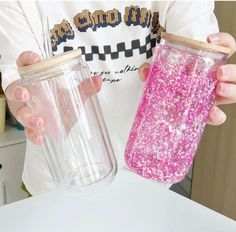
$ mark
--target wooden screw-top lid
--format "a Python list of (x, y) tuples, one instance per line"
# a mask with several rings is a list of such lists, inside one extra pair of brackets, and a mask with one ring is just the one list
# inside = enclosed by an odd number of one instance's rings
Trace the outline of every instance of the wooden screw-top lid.
[(217, 52), (222, 53), (228, 55), (232, 52), (230, 48), (222, 46), (209, 43), (191, 39), (180, 36), (179, 36), (164, 32), (162, 32), (161, 35), (161, 37), (170, 42), (176, 43), (179, 44), (195, 49), (207, 51), (213, 52)]
[(22, 67), (18, 69), (19, 74), (23, 76), (26, 75), (28, 75), (42, 71), (43, 71), (56, 66), (73, 59), (79, 57), (81, 54), (81, 50), (79, 49), (75, 49), (77, 50), (74, 50), (62, 53), (63, 54), (56, 55), (52, 57), (47, 59), (43, 59), (43, 60), (33, 64)]

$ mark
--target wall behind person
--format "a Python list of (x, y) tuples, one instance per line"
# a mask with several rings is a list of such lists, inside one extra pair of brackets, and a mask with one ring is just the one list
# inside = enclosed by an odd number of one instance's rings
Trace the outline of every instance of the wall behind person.
[[(195, 201), (236, 220), (236, 144), (236, 104), (220, 106), (220, 108), (226, 113), (228, 117), (225, 123), (221, 126), (216, 127), (212, 126), (207, 126), (202, 140), (198, 150), (194, 164), (192, 185), (191, 194), (191, 198)], [(220, 31), (231, 33), (236, 39), (236, 2), (232, 1), (217, 1), (216, 4), (215, 13), (219, 21)], [(229, 63), (233, 63), (236, 64), (236, 56), (235, 54), (229, 59)]]

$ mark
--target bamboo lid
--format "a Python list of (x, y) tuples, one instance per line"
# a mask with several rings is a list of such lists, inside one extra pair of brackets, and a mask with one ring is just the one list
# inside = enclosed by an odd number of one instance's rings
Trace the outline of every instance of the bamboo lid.
[(62, 53), (63, 54), (56, 55), (50, 58), (46, 59), (44, 59), (36, 63), (30, 65), (24, 66), (18, 69), (19, 74), (23, 76), (25, 75), (29, 75), (38, 72), (43, 71), (56, 66), (73, 59), (79, 57), (81, 54), (81, 50), (79, 49), (75, 49), (77, 50), (74, 50)]
[(179, 44), (195, 49), (207, 51), (213, 52), (217, 52), (229, 55), (232, 52), (230, 48), (222, 46), (200, 41), (191, 39), (185, 37), (179, 36), (164, 32), (162, 32), (161, 35), (161, 37), (168, 41)]

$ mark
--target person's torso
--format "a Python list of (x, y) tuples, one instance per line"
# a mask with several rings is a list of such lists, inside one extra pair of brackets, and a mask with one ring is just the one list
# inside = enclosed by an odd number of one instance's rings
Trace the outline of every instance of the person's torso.
[[(74, 49), (80, 48), (82, 52), (82, 56), (89, 66), (92, 75), (100, 75), (103, 80), (102, 88), (98, 95), (102, 111), (114, 151), (120, 168), (124, 166), (124, 153), (125, 147), (142, 92), (144, 83), (139, 80), (138, 68), (144, 63), (151, 61), (156, 43), (162, 24), (164, 27), (165, 16), (169, 2), (111, 2), (76, 2), (47, 2), (41, 1), (36, 3), (37, 12), (42, 16), (42, 20), (48, 18), (52, 41), (52, 47), (54, 54), (57, 54)], [(30, 156), (30, 149), (35, 149), (35, 145), (30, 144), (29, 154)], [(26, 15), (30, 15), (29, 11)], [(32, 20), (29, 16), (29, 21)]]

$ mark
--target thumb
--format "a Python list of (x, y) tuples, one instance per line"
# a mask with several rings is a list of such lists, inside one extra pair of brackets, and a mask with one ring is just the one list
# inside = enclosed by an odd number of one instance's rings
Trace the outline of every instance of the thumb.
[(39, 62), (41, 59), (41, 57), (37, 54), (33, 52), (29, 51), (24, 51), (26, 52), (22, 52), (17, 59), (16, 63), (18, 67), (20, 67), (32, 64), (36, 62)]

